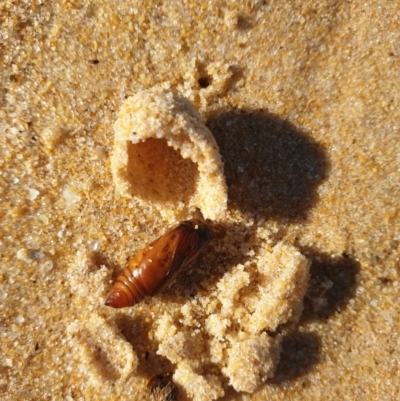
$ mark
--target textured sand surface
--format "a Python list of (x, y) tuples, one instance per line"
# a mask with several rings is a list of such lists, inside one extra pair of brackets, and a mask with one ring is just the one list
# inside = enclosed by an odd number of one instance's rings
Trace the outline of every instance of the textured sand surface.
[[(155, 374), (173, 372), (179, 400), (191, 399), (193, 390), (200, 397), (256, 400), (395, 400), (399, 393), (400, 327), (399, 295), (400, 199), (400, 6), (395, 2), (231, 1), (107, 2), (0, 1), (0, 322), (0, 395), (4, 400), (87, 400), (148, 399), (147, 381)], [(212, 227), (219, 235), (211, 247), (166, 292), (127, 310), (115, 311), (102, 305), (113, 281), (129, 256), (175, 224), (161, 215), (151, 203), (139, 209), (134, 201), (116, 195), (109, 162), (118, 110), (130, 95), (155, 86), (182, 93), (199, 110), (221, 151), (228, 190), (227, 218)], [(223, 329), (224, 315), (215, 326), (206, 309), (251, 300), (241, 308), (229, 307), (229, 321), (256, 307), (253, 284), (263, 283), (263, 260), (276, 265), (280, 248), (294, 267), (310, 262), (310, 279), (299, 324), (294, 319), (289, 326), (237, 321), (239, 332), (229, 347), (197, 348), (214, 327)], [(256, 366), (254, 378), (245, 384), (236, 368), (238, 354), (274, 359), (274, 341), (280, 342), (280, 361), (272, 378), (270, 365)], [(226, 293), (223, 284), (233, 275), (243, 281), (232, 280), (240, 294)], [(267, 373), (267, 381), (242, 399), (241, 384), (248, 391)], [(246, 341), (239, 342), (246, 323)], [(203, 361), (192, 357), (197, 354), (207, 355)], [(193, 342), (178, 345), (192, 335)]]

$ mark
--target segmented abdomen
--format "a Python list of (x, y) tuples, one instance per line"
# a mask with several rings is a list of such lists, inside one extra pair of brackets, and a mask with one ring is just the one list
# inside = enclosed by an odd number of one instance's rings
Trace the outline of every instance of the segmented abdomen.
[(204, 249), (211, 239), (211, 232), (207, 225), (203, 222), (196, 219), (182, 222), (155, 241), (150, 244), (140, 251), (137, 256), (129, 261), (128, 265), (118, 277), (106, 301), (106, 305), (116, 308), (120, 308), (128, 306), (132, 306), (141, 301), (145, 296), (152, 296), (160, 292), (172, 282), (183, 268), (187, 266)]
[(111, 306), (115, 308), (119, 308), (127, 306), (132, 306), (142, 301), (144, 297), (148, 295), (146, 290), (143, 286), (141, 282), (140, 275), (137, 268), (133, 270), (130, 263), (128, 265), (118, 277), (106, 301), (105, 305)]

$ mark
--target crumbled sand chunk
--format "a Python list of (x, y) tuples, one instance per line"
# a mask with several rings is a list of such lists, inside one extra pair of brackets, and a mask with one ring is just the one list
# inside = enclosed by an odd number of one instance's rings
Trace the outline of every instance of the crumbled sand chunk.
[(266, 259), (259, 266), (260, 277), (258, 293), (254, 301), (252, 296), (251, 301), (247, 303), (253, 312), (249, 320), (249, 330), (254, 333), (264, 329), (275, 330), (277, 326), (290, 320), (296, 320), (300, 317), (302, 310), (302, 302), (299, 302), (306, 293), (309, 276), (309, 262), (302, 254), (293, 247), (289, 247), (281, 243), (274, 247), (272, 255), (266, 253)]
[(121, 194), (134, 197), (141, 201), (154, 202), (160, 209), (161, 213), (168, 216), (172, 213), (178, 216), (185, 208), (191, 210), (200, 208), (205, 218), (220, 219), (224, 216), (227, 204), (227, 193), (223, 168), (217, 144), (198, 113), (189, 101), (177, 93), (167, 92), (160, 88), (139, 92), (127, 99), (120, 110), (118, 118), (114, 125), (114, 147), (111, 159), (111, 168), (116, 189)]
[[(210, 292), (207, 298), (202, 301), (201, 309), (196, 300), (190, 301), (172, 314), (165, 312), (156, 322), (155, 337), (159, 343), (158, 354), (165, 357), (178, 366), (175, 378), (179, 376), (179, 383), (189, 393), (193, 392), (193, 375), (206, 374), (208, 365), (215, 364), (218, 368), (221, 375), (218, 379), (222, 387), (227, 380), (237, 391), (254, 392), (267, 378), (272, 376), (279, 358), (280, 346), (280, 337), (273, 338), (263, 330), (268, 329), (274, 331), (279, 324), (298, 320), (302, 310), (302, 300), (307, 287), (309, 272), (309, 262), (295, 247), (278, 243), (271, 252), (263, 250), (252, 260), (234, 267), (223, 275)], [(205, 321), (202, 325), (198, 320)]]
[(176, 382), (184, 387), (189, 397), (195, 401), (212, 401), (224, 395), (224, 392), (218, 377), (209, 374), (204, 376), (196, 374), (189, 366), (184, 365), (180, 365), (175, 372), (173, 377)]
[(264, 383), (267, 378), (273, 375), (276, 363), (279, 358), (280, 347), (278, 341), (269, 336), (265, 332), (260, 335), (249, 336), (245, 340), (235, 342), (228, 351), (228, 363), (227, 367), (223, 369), (224, 374), (230, 378), (230, 384), (238, 391), (242, 391), (251, 393), (255, 391), (260, 384)]

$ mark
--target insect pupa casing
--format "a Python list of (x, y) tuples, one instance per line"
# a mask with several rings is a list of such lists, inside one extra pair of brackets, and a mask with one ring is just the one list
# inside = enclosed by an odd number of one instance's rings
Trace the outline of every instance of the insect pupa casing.
[(192, 219), (180, 223), (162, 236), (148, 245), (137, 254), (134, 258), (130, 259), (127, 266), (118, 277), (106, 301), (106, 305), (116, 308), (121, 308), (134, 305), (140, 302), (145, 296), (154, 296), (160, 292), (173, 282), (176, 277), (187, 265), (197, 257), (212, 239), (211, 231), (205, 223), (197, 219)]

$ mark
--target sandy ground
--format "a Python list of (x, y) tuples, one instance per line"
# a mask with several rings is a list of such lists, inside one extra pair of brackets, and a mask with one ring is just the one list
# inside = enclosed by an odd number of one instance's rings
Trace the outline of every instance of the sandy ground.
[[(206, 311), (200, 304), (225, 276), (241, 266), (252, 271), (250, 256), (281, 243), (295, 248), (311, 262), (310, 279), (299, 324), (267, 333), (270, 338), (280, 338), (282, 352), (274, 375), (252, 393), (237, 392), (216, 366), (201, 366), (195, 387), (209, 391), (209, 399), (240, 400), (395, 400), (399, 392), (399, 323), (400, 73), (400, 7), (396, 2), (230, 1), (109, 2), (37, 1), (0, 1), (0, 190), (1, 202), (0, 253), (0, 391), (3, 400), (148, 400), (147, 381), (155, 374), (174, 371), (177, 363), (159, 352), (160, 319), (199, 302), (197, 324), (204, 324)], [(193, 268), (164, 293), (127, 310), (115, 311), (102, 305), (108, 290), (127, 258), (175, 223), (160, 215), (150, 202), (145, 209), (129, 199), (116, 196), (110, 168), (114, 134), (112, 126), (125, 99), (140, 90), (157, 86), (182, 93), (199, 111), (220, 148), (228, 189), (228, 215), (212, 228), (222, 233), (216, 243), (196, 261)], [(191, 399), (193, 394), (177, 383), (178, 400)], [(181, 382), (186, 370), (180, 369)], [(268, 343), (263, 333), (259, 340)]]

